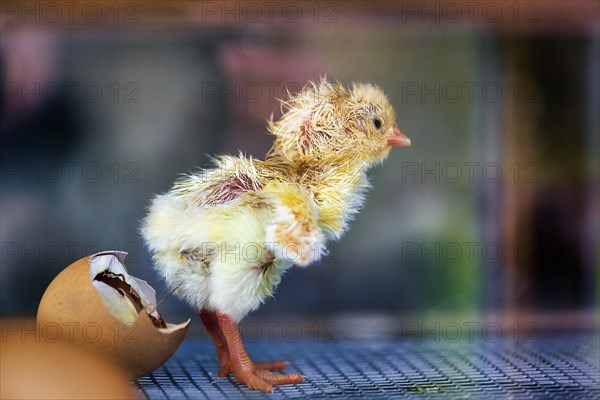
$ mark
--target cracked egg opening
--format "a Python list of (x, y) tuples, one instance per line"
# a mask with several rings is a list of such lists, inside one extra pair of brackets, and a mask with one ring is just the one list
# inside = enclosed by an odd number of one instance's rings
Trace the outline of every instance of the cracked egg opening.
[(61, 340), (85, 347), (114, 361), (132, 378), (137, 378), (157, 368), (173, 354), (185, 337), (190, 320), (176, 325), (165, 321), (157, 310), (155, 292), (146, 282), (128, 274), (123, 262), (128, 253), (116, 251), (106, 251), (82, 258), (66, 268), (53, 280), (44, 293), (39, 306), (37, 316), (38, 329), (45, 340), (52, 341)]

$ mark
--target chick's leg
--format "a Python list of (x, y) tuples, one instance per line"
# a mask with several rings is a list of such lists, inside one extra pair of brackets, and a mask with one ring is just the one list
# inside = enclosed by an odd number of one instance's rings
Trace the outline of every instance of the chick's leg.
[[(229, 367), (230, 356), (225, 337), (219, 325), (217, 317), (215, 312), (202, 309), (198, 313), (205, 327), (209, 333), (215, 345), (218, 359), (220, 363), (220, 370), (218, 374), (219, 377), (224, 377), (231, 372), (230, 365)], [(281, 371), (286, 367), (288, 363), (282, 360), (273, 361), (254, 362), (255, 369), (259, 370), (276, 371)]]
[(205, 327), (211, 336), (215, 346), (220, 365), (220, 370), (218, 374), (219, 377), (225, 377), (230, 371), (229, 360), (230, 362), (230, 356), (225, 337), (221, 329), (215, 312), (202, 309), (198, 313)]
[(229, 350), (230, 358), (229, 364), (232, 371), (238, 381), (245, 384), (251, 389), (256, 389), (268, 393), (272, 393), (272, 385), (298, 383), (302, 383), (302, 375), (298, 374), (274, 374), (264, 369), (258, 369), (248, 356), (242, 341), (237, 323), (224, 314), (217, 310), (216, 312), (218, 323), (225, 338)]

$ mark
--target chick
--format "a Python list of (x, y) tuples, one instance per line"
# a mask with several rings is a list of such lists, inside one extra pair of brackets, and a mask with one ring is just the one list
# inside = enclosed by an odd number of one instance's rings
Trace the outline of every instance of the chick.
[(284, 361), (252, 362), (246, 353), (238, 328), (239, 321), (272, 295), (284, 272), (293, 265), (306, 266), (321, 259), (328, 241), (339, 239), (348, 227), (348, 223), (361, 207), (369, 185), (365, 171), (388, 156), (392, 146), (410, 146), (410, 140), (398, 129), (393, 108), (381, 90), (371, 84), (355, 84), (350, 88), (323, 80), (308, 85), (296, 95), (282, 103), (282, 119), (268, 121), (268, 131), (276, 137), (273, 146), (263, 161), (244, 156), (222, 156), (216, 159), (214, 168), (189, 175), (176, 182), (170, 191), (153, 199), (142, 227), (142, 234), (153, 257), (156, 269), (176, 295), (196, 309), (215, 344), (220, 366), (219, 377), (233, 373), (237, 380), (251, 388), (271, 393), (273, 385), (302, 382), (301, 374), (275, 374), (287, 365)]

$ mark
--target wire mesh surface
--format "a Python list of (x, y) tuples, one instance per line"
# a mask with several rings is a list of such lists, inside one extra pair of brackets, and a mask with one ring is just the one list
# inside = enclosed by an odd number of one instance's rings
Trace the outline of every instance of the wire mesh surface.
[(448, 342), (416, 339), (391, 341), (341, 341), (334, 343), (300, 342), (296, 343), (260, 342), (247, 344), (250, 355), (256, 360), (284, 359), (290, 362), (285, 372), (299, 372), (306, 376), (302, 384), (275, 386), (273, 394), (266, 395), (237, 384), (234, 377), (217, 378), (218, 365), (211, 342), (188, 340), (168, 362), (155, 372), (138, 380), (137, 387), (141, 396), (151, 399), (210, 398), (368, 398), (517, 398), (553, 398), (600, 399), (599, 378), (599, 337), (595, 334), (579, 334), (541, 335), (517, 342), (513, 340)]

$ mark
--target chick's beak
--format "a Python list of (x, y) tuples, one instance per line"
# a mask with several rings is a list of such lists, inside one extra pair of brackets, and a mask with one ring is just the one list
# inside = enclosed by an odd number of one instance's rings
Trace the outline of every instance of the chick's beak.
[(397, 147), (410, 146), (412, 141), (403, 133), (399, 130), (397, 123), (394, 123), (392, 127), (387, 131), (387, 144), (391, 146), (399, 146)]

